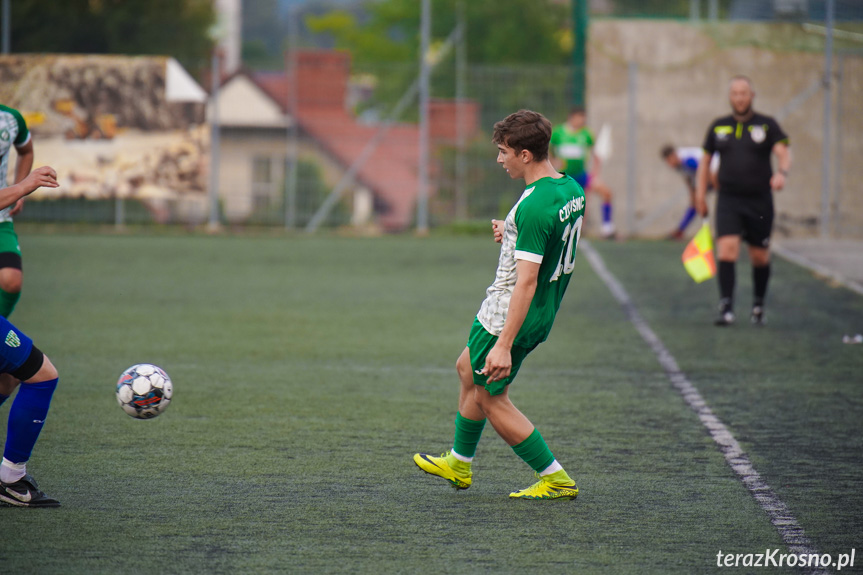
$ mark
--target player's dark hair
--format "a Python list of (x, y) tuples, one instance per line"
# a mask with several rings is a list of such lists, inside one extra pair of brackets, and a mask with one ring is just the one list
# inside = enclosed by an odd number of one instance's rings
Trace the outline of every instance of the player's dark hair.
[(569, 114), (570, 118), (571, 116), (579, 114), (584, 115), (586, 114), (586, 110), (584, 106), (573, 106), (570, 110)]
[(535, 161), (541, 161), (548, 158), (548, 151), (552, 130), (551, 122), (541, 114), (530, 110), (523, 109), (508, 116), (494, 125), (493, 137), (492, 141), (496, 144), (504, 144), (520, 153), (523, 149), (531, 152)]
[(670, 156), (675, 152), (675, 150), (673, 146), (669, 144), (665, 144), (661, 149), (661, 158), (666, 159)]

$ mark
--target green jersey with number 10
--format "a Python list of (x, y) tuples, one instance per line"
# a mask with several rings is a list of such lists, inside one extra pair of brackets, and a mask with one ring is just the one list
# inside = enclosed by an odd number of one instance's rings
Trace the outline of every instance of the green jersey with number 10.
[(516, 345), (531, 348), (547, 339), (572, 273), (584, 216), (585, 196), (583, 189), (568, 174), (558, 178), (547, 177), (536, 181), (526, 189), (519, 200), (506, 217), (499, 262), (494, 283), (489, 287), (477, 317), (483, 327), (493, 335), (499, 336), (503, 329), (516, 279), (516, 261), (520, 259), (540, 264), (537, 287), (526, 318), (515, 340)]

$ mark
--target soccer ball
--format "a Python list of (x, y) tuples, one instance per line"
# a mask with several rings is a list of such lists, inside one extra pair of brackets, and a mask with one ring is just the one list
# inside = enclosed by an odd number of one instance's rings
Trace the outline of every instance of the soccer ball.
[(165, 371), (157, 366), (145, 363), (133, 365), (122, 373), (117, 383), (116, 392), (116, 397), (120, 406), (129, 416), (139, 419), (150, 419), (156, 417), (165, 410), (170, 403), (173, 391), (172, 381)]

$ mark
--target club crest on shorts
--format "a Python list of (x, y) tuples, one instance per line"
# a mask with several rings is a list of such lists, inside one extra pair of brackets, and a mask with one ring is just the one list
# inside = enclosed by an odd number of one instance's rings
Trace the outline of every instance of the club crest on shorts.
[(20, 338), (18, 336), (13, 330), (10, 330), (5, 338), (5, 342), (7, 346), (15, 348), (19, 347), (21, 344)]

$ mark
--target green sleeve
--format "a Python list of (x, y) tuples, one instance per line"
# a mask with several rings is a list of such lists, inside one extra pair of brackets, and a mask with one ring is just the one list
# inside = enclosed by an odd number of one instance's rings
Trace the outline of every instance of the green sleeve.
[(8, 110), (14, 117), (18, 126), (18, 133), (16, 138), (13, 143), (16, 146), (20, 146), (26, 143), (29, 137), (29, 130), (23, 117), (18, 110), (8, 108)]
[[(541, 263), (551, 235), (551, 231), (548, 218), (542, 218), (542, 212), (531, 207), (530, 202), (522, 201), (516, 211), (515, 220), (518, 233), (515, 248), (517, 259), (527, 259), (536, 263)], [(525, 252), (536, 257), (519, 258), (518, 252)]]

